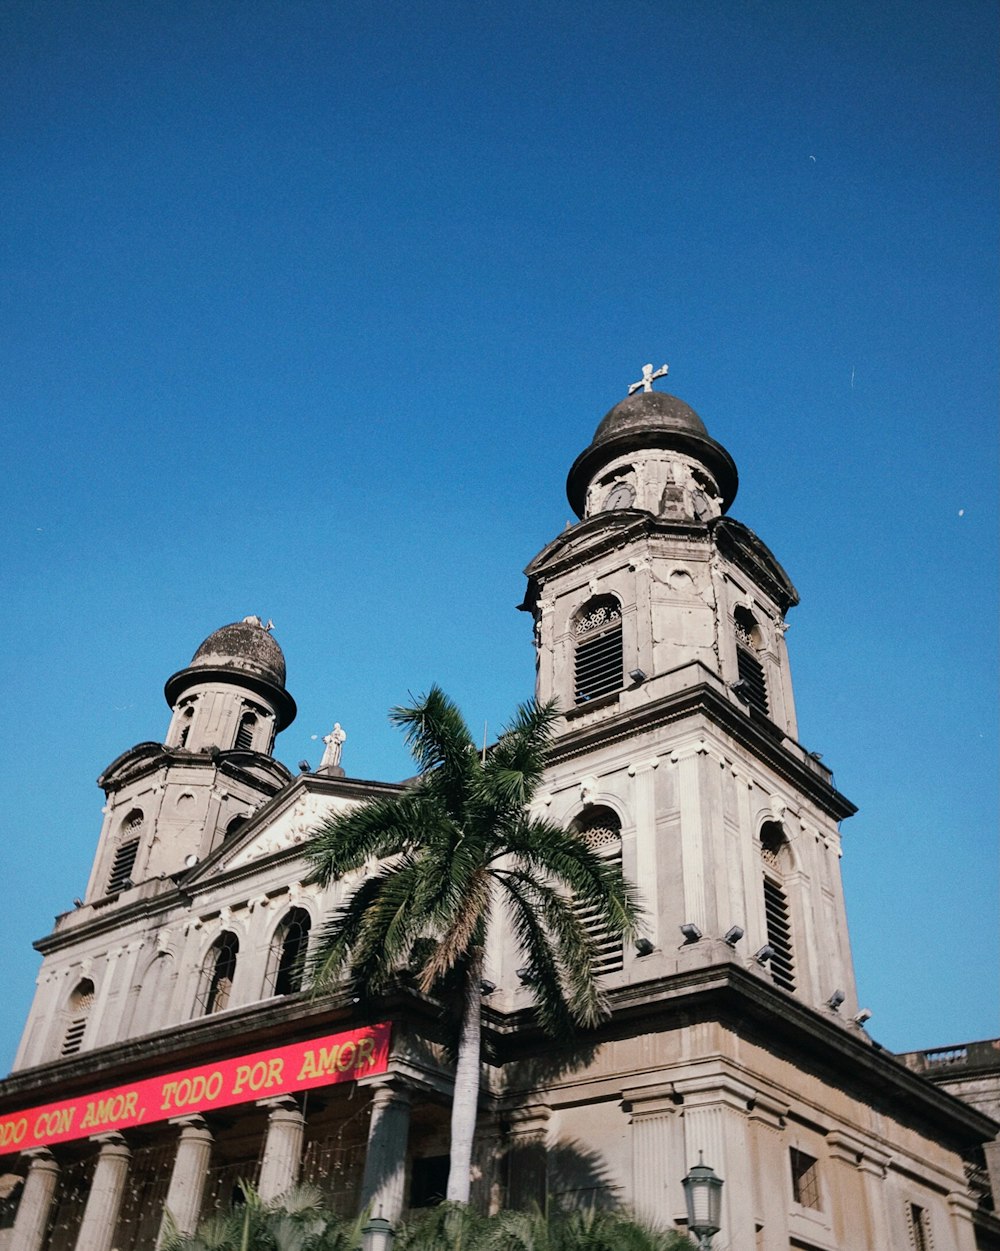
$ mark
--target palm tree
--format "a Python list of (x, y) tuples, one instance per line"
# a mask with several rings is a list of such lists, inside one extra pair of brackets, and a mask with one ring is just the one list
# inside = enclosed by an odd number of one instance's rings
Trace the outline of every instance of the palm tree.
[(467, 1204), (480, 1075), (482, 971), (486, 932), (503, 901), (525, 966), (518, 972), (533, 991), (539, 1022), (551, 1035), (568, 1036), (576, 1025), (594, 1026), (609, 1010), (592, 972), (595, 946), (573, 905), (594, 909), (607, 933), (623, 939), (634, 934), (639, 916), (636, 903), (618, 868), (600, 859), (580, 837), (527, 812), (542, 777), (547, 747), (559, 714), (553, 704), (524, 703), (491, 750), (479, 752), (457, 706), (435, 686), (411, 707), (394, 708), (389, 718), (403, 730), (421, 774), (415, 784), (399, 796), (378, 799), (333, 817), (314, 834), (307, 852), (317, 881), (325, 886), (376, 861), (378, 866), (346, 898), (322, 930), (309, 965), (314, 988), (331, 990), (347, 972), (357, 992), (374, 996), (385, 990), (403, 967), (412, 969), (424, 994), (456, 982), (461, 1006), (451, 1124), (451, 1160), (447, 1200)]

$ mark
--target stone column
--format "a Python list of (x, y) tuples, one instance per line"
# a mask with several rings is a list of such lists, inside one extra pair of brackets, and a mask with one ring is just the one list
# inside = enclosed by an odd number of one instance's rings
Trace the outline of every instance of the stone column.
[(76, 1242), (76, 1251), (111, 1251), (119, 1213), (125, 1190), (131, 1153), (122, 1135), (115, 1132), (97, 1136), (91, 1140), (100, 1145), (97, 1162)]
[(190, 1116), (170, 1122), (180, 1127), (180, 1134), (164, 1208), (164, 1215), (156, 1245), (162, 1245), (169, 1229), (167, 1218), (168, 1213), (174, 1229), (185, 1235), (194, 1235), (199, 1219), (210, 1160), (213, 1137), (203, 1118), (199, 1116)]
[(547, 1161), (546, 1144), (551, 1110), (547, 1103), (541, 1101), (512, 1109), (509, 1113), (507, 1207), (528, 1211), (537, 1206), (545, 1211), (547, 1192)]
[(301, 1163), (305, 1118), (297, 1102), (289, 1095), (259, 1100), (257, 1106), (270, 1110), (258, 1188), (258, 1192), (264, 1201), (272, 1201), (289, 1191), (297, 1182)]
[(40, 1251), (48, 1228), (52, 1204), (58, 1180), (59, 1166), (49, 1150), (42, 1148), (25, 1153), (30, 1162), (9, 1245), (11, 1251)]
[(374, 1085), (361, 1198), (361, 1208), (370, 1208), (373, 1215), (382, 1217), (395, 1226), (403, 1211), (410, 1114), (410, 1095), (397, 1080), (387, 1079)]

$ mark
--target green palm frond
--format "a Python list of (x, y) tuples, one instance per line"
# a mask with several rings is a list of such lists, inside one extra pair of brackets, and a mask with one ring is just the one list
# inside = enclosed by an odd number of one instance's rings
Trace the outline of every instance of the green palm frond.
[(506, 850), (514, 855), (525, 871), (554, 878), (569, 887), (581, 905), (598, 907), (602, 916), (602, 923), (609, 934), (625, 939), (636, 935), (643, 914), (636, 898), (636, 893), (624, 879), (618, 866), (602, 858), (577, 835), (542, 819), (525, 819), (507, 830)]
[(350, 969), (353, 981), (365, 994), (377, 994), (388, 984), (393, 974), (408, 958), (413, 941), (420, 936), (422, 919), (412, 907), (415, 885), (421, 875), (419, 866), (410, 858), (401, 858), (364, 880), (341, 904), (321, 929), (309, 958), (309, 977), (316, 992), (330, 991), (337, 985), (345, 971)]
[[(594, 937), (584, 924), (571, 899), (549, 883), (526, 874), (513, 872), (504, 881), (508, 892), (515, 883), (521, 896), (531, 907), (546, 941), (546, 951), (552, 951), (559, 978), (559, 994), (573, 1023), (590, 1028), (609, 1015), (608, 1003), (593, 972), (597, 949)], [(541, 984), (537, 983), (536, 991), (537, 998)]]
[(410, 794), (374, 799), (358, 807), (334, 814), (312, 833), (305, 855), (314, 868), (310, 879), (324, 886), (365, 866), (369, 861), (382, 859), (425, 845), (429, 834), (426, 823), (436, 816), (418, 794)]
[(426, 695), (411, 706), (392, 708), (389, 721), (403, 730), (407, 744), (422, 774), (435, 777), (438, 786), (448, 793), (456, 791), (460, 794), (472, 770), (470, 766), (479, 761), (471, 733), (457, 706), (435, 684)]
[(514, 719), (502, 732), (497, 742), (489, 751), (484, 769), (484, 785), (495, 799), (520, 809), (530, 803), (544, 772), (548, 744), (555, 725), (561, 715), (553, 701), (542, 705), (533, 700), (519, 706)]
[(441, 935), (440, 941), (426, 962), (420, 984), (422, 990), (430, 992), (436, 983), (466, 958), (472, 949), (482, 944), (488, 919), (490, 903), (490, 879), (486, 870), (481, 866), (466, 880), (461, 907), (452, 910), (450, 923)]

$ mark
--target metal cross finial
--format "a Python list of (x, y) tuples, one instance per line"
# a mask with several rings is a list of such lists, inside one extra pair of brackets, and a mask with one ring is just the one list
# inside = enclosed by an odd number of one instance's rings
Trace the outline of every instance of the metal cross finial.
[(642, 366), (642, 379), (629, 386), (628, 392), (630, 396), (641, 388), (645, 393), (653, 390), (652, 383), (655, 379), (666, 376), (669, 371), (669, 366), (665, 364), (655, 371), (651, 363)]

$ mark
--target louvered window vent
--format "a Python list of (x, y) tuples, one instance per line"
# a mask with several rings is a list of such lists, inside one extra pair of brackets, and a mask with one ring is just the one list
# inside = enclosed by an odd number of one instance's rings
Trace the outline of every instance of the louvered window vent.
[(754, 654), (742, 646), (737, 646), (738, 675), (743, 698), (750, 708), (754, 708), (765, 716), (769, 716), (769, 707), (766, 682), (763, 666)]
[(789, 992), (795, 991), (795, 975), (791, 929), (786, 896), (781, 886), (766, 875), (763, 882), (766, 925), (768, 942), (774, 951), (769, 966), (773, 982)]
[(137, 856), (140, 840), (136, 838), (120, 844), (116, 850), (107, 886), (107, 894), (113, 894), (119, 892), (126, 887), (126, 883), (130, 883), (133, 870)]
[(621, 609), (614, 600), (593, 604), (576, 623), (575, 678), (575, 701), (577, 705), (622, 689), (624, 676)]
[[(623, 967), (623, 946), (620, 938), (609, 933), (606, 923), (595, 906), (587, 906), (578, 902), (574, 906), (574, 912), (583, 925), (595, 946), (595, 956), (592, 968), (595, 977), (621, 971)], [(620, 830), (615, 822), (610, 821), (592, 824), (580, 833), (592, 851), (604, 860), (622, 870), (622, 848)]]

